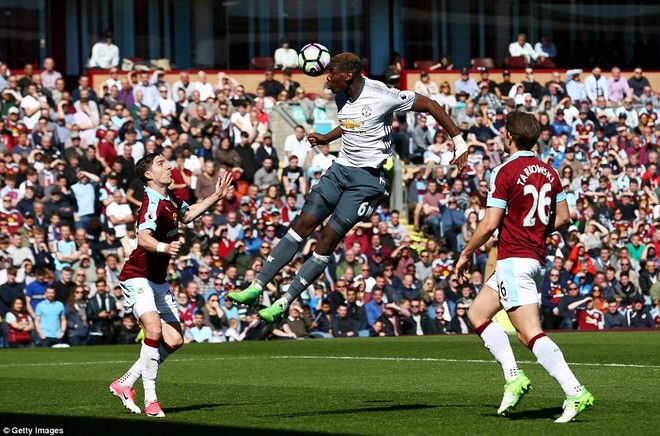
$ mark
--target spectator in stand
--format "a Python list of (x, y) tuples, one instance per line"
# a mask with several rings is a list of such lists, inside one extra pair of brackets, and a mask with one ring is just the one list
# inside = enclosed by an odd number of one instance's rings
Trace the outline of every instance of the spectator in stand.
[(43, 347), (49, 347), (61, 343), (66, 333), (67, 323), (66, 325), (65, 309), (63, 304), (55, 299), (55, 290), (53, 286), (49, 285), (46, 289), (45, 294), (45, 299), (40, 302), (36, 307), (35, 312), (35, 329)]
[(552, 58), (557, 58), (557, 50), (554, 43), (551, 40), (550, 36), (545, 34), (540, 36), (540, 41), (535, 44), (534, 50), (540, 57), (554, 59)]
[(519, 33), (516, 41), (511, 43), (509, 46), (509, 54), (515, 57), (524, 56), (527, 64), (531, 64), (535, 62), (543, 63), (545, 57), (536, 52), (533, 48), (531, 44), (527, 41), (525, 33)]
[(259, 87), (262, 87), (264, 91), (266, 97), (270, 97), (276, 99), (278, 95), (284, 88), (280, 82), (274, 78), (274, 71), (271, 67), (265, 71), (265, 80), (259, 83)]
[(575, 329), (576, 315), (576, 309), (585, 303), (587, 298), (591, 297), (581, 298), (579, 294), (580, 289), (577, 283), (570, 283), (568, 287), (568, 294), (561, 298), (558, 305), (558, 312), (560, 319), (559, 329), (570, 330)]
[(589, 296), (583, 300), (586, 302), (584, 308), (578, 310), (576, 315), (577, 323), (577, 329), (582, 331), (603, 330), (604, 326), (603, 313), (594, 307), (594, 300), (592, 296)]
[(613, 329), (626, 328), (629, 326), (627, 317), (621, 310), (619, 300), (613, 299), (608, 302), (607, 310), (603, 316), (604, 324), (604, 329)]
[(634, 328), (655, 328), (655, 322), (649, 310), (644, 305), (644, 298), (638, 297), (633, 300), (632, 308), (627, 311), (626, 315), (629, 327)]
[(412, 299), (410, 305), (410, 316), (403, 319), (403, 326), (402, 331), (403, 335), (415, 335), (419, 336), (432, 334), (433, 330), (431, 321), (426, 310), (422, 310), (423, 303), (418, 299)]
[(634, 94), (638, 99), (641, 97), (643, 90), (646, 85), (650, 87), (650, 83), (647, 77), (643, 76), (643, 72), (641, 67), (635, 67), (633, 72), (633, 76), (629, 79), (628, 78), (628, 83)]
[(298, 54), (296, 50), (290, 47), (290, 41), (286, 38), (281, 39), (281, 47), (275, 50), (274, 57), (274, 62), (275, 68), (280, 69), (286, 68), (297, 69), (298, 67)]
[(580, 77), (581, 72), (582, 74), (582, 69), (571, 69), (566, 72), (566, 92), (568, 96), (574, 102), (578, 102), (583, 100), (587, 98), (587, 94), (585, 84), (581, 82)]
[(87, 320), (87, 316), (86, 309), (88, 300), (86, 296), (87, 292), (84, 286), (76, 285), (69, 297), (65, 309), (65, 313), (67, 320), (68, 343), (73, 346), (86, 345), (89, 335), (89, 324)]
[(50, 90), (55, 90), (55, 85), (57, 80), (62, 78), (62, 74), (54, 69), (55, 63), (53, 59), (49, 57), (44, 59), (43, 64), (44, 69), (41, 73), (41, 77), (42, 85), (46, 88)]
[[(210, 327), (204, 323), (204, 315), (203, 311), (197, 311), (194, 316), (193, 321), (193, 325), (186, 328), (184, 337), (186, 343), (196, 342), (198, 343), (209, 342), (213, 335), (212, 331)], [(237, 321), (236, 319), (231, 321)]]
[(114, 323), (118, 318), (116, 310), (116, 301), (108, 292), (107, 281), (103, 278), (99, 278), (96, 283), (96, 294), (90, 298), (86, 307), (86, 315), (90, 326), (92, 341), (92, 345), (108, 345), (114, 343)]
[(468, 319), (467, 314), (469, 308), (464, 302), (460, 302), (456, 304), (456, 313), (450, 322), (447, 331), (456, 334), (466, 334), (475, 333)]
[(117, 67), (120, 59), (119, 54), (119, 48), (113, 44), (113, 32), (107, 29), (104, 33), (104, 40), (100, 41), (93, 45), (91, 57), (88, 62), (88, 67), (92, 69), (108, 69), (112, 67)]
[(35, 326), (34, 321), (27, 311), (25, 301), (20, 297), (14, 297), (11, 301), (9, 306), (10, 310), (2, 317), (6, 320), (7, 332), (7, 342), (9, 348), (30, 348), (34, 347), (32, 336)]
[(416, 82), (414, 86), (415, 92), (435, 99), (440, 91), (436, 82), (431, 81), (430, 77), (427, 71), (423, 70), (420, 74), (420, 79)]
[(595, 103), (598, 97), (603, 97), (607, 100), (609, 99), (609, 95), (607, 79), (601, 75), (601, 69), (599, 66), (595, 66), (592, 70), (592, 74), (587, 77), (584, 82), (588, 99), (593, 103)]
[(615, 66), (611, 70), (611, 77), (607, 80), (608, 98), (606, 99), (614, 104), (619, 105), (625, 97), (633, 98), (633, 91), (627, 81), (622, 77), (620, 68)]
[(461, 92), (465, 92), (469, 96), (479, 93), (479, 88), (476, 81), (470, 77), (469, 72), (469, 68), (462, 68), (460, 73), (460, 77), (454, 84), (454, 93), (458, 96)]

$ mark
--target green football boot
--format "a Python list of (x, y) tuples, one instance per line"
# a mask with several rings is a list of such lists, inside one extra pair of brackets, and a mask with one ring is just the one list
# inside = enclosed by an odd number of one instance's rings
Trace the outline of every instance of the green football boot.
[(278, 300), (270, 306), (258, 312), (258, 317), (265, 321), (268, 324), (272, 324), (276, 322), (284, 314), (286, 310), (286, 306), (282, 302)]
[(567, 397), (563, 404), (563, 413), (559, 418), (554, 421), (557, 423), (566, 423), (572, 421), (580, 413), (593, 406), (595, 397), (582, 386), (582, 394), (575, 397)]
[(249, 287), (239, 292), (231, 292), (227, 294), (226, 298), (235, 303), (249, 306), (253, 307), (257, 306), (260, 302), (260, 298), (263, 292), (252, 283)]
[(504, 395), (500, 406), (497, 412), (498, 415), (506, 415), (514, 409), (522, 398), (531, 388), (531, 381), (526, 376), (522, 370), (520, 370), (516, 378), (506, 383), (504, 391)]

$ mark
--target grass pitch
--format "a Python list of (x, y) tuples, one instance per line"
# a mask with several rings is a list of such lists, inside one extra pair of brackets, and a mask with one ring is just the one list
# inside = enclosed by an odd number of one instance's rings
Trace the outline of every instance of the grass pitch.
[[(577, 376), (597, 398), (594, 408), (580, 415), (575, 423), (559, 425), (551, 421), (560, 414), (564, 394), (554, 380), (535, 362), (534, 355), (511, 337), (520, 366), (533, 382), (533, 389), (510, 417), (496, 417), (504, 383), (501, 371), (477, 336), (412, 337), (398, 338), (254, 342), (186, 345), (161, 367), (158, 382), (159, 397), (167, 417), (161, 421), (131, 414), (108, 391), (108, 385), (131, 365), (139, 353), (139, 346), (84, 347), (67, 349), (1, 350), (0, 355), (1, 386), (0, 405), (0, 427), (42, 426), (63, 427), (66, 435), (166, 435), (293, 433), (372, 434), (410, 435), (415, 434), (520, 434), (605, 435), (654, 434), (658, 427), (660, 380), (660, 332), (622, 332), (618, 333), (573, 333), (549, 335), (558, 343)], [(137, 382), (138, 400), (142, 399), (142, 384)]]

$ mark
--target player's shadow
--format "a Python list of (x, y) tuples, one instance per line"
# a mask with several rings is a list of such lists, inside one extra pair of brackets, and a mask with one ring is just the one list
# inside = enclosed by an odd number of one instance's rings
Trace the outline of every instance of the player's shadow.
[(163, 408), (163, 412), (167, 414), (168, 413), (177, 413), (181, 412), (194, 411), (206, 409), (211, 409), (224, 406), (228, 404), (214, 403), (208, 403), (206, 404), (197, 404), (185, 406), (177, 407)]
[(514, 412), (509, 415), (509, 419), (514, 420), (531, 420), (535, 419), (540, 420), (556, 419), (562, 412), (561, 408), (553, 407), (549, 407), (541, 409), (534, 410), (530, 410)]
[(361, 413), (386, 412), (390, 412), (412, 410), (420, 410), (436, 408), (445, 406), (422, 404), (406, 404), (404, 405), (393, 405), (374, 407), (367, 407), (347, 409), (320, 411), (313, 411), (294, 413), (289, 413), (265, 415), (260, 416), (260, 418), (292, 418), (314, 416), (326, 416)]
[[(517, 420), (547, 420), (551, 419), (553, 420), (561, 414), (561, 408), (552, 407), (534, 410), (527, 410), (514, 412), (509, 414), (504, 419)], [(499, 419), (503, 419), (503, 417), (496, 415), (496, 408), (492, 407), (494, 411), (491, 413), (480, 414), (485, 417), (491, 417)]]

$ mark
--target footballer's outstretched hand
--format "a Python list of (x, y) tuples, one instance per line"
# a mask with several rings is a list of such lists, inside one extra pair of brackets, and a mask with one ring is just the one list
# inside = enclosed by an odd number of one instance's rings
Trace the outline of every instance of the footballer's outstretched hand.
[(317, 145), (321, 145), (329, 143), (328, 142), (325, 136), (321, 134), (314, 132), (310, 133), (307, 137), (308, 142), (309, 142), (311, 147), (313, 147)]
[(227, 171), (221, 178), (219, 174), (218, 177), (215, 188), (215, 193), (218, 197), (218, 200), (221, 200), (225, 198), (227, 194), (231, 192), (234, 188), (233, 183), (233, 177), (231, 172)]
[(452, 140), (454, 144), (454, 157), (451, 163), (457, 165), (459, 171), (461, 171), (467, 162), (468, 156), (468, 149), (467, 145), (465, 141), (461, 135), (458, 135), (454, 137), (453, 136)]
[(471, 262), (470, 262), (469, 258), (461, 254), (458, 259), (454, 267), (454, 271), (453, 272), (457, 279), (459, 284), (463, 284), (466, 280), (465, 273), (469, 270)]

